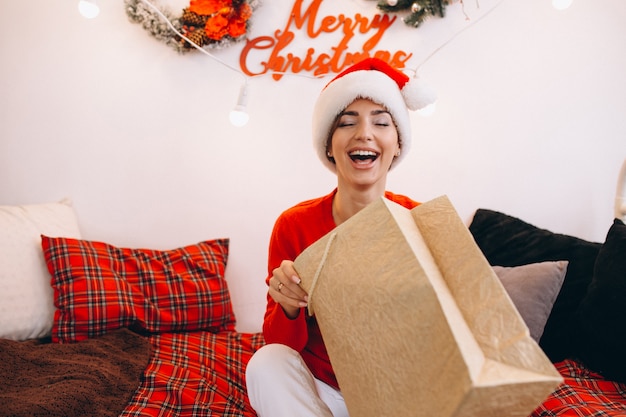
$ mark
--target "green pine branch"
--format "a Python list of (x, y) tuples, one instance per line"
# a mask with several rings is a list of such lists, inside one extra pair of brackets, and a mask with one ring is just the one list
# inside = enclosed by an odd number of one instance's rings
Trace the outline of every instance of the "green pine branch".
[(402, 20), (408, 25), (417, 28), (426, 20), (432, 16), (437, 16), (443, 18), (445, 15), (445, 7), (449, 2), (449, 0), (397, 0), (397, 3), (393, 6), (389, 5), (387, 0), (379, 0), (377, 7), (382, 11), (386, 13), (402, 12), (408, 10), (412, 12)]

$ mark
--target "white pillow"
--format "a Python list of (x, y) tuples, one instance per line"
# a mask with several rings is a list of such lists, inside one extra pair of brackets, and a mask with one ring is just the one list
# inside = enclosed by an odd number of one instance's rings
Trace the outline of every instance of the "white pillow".
[(0, 206), (0, 338), (19, 340), (45, 337), (50, 335), (54, 315), (53, 292), (50, 282), (51, 278), (46, 266), (41, 246), (41, 234), (53, 237), (64, 237), (81, 238), (76, 216), (70, 201), (64, 200), (56, 203), (16, 206)]

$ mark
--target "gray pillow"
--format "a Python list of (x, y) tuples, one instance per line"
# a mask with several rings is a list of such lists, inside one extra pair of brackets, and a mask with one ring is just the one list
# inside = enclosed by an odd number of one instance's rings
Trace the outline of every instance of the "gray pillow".
[(548, 261), (513, 267), (493, 266), (493, 268), (510, 297), (529, 329), (531, 337), (538, 342), (542, 335), (547, 321), (564, 280), (567, 271), (568, 261)]

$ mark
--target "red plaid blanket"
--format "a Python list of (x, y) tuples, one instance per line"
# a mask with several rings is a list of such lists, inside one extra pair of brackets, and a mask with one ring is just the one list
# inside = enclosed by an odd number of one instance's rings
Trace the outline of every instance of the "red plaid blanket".
[(247, 399), (245, 383), (245, 367), (252, 354), (263, 345), (263, 338), (260, 333), (250, 334), (231, 332), (212, 333), (204, 331), (183, 333), (166, 333), (150, 337), (153, 351), (151, 359), (143, 375), (141, 384), (121, 416), (222, 416), (227, 417), (256, 416)]
[(563, 384), (549, 396), (543, 404), (534, 411), (531, 417), (552, 417), (556, 416), (589, 417), (626, 417), (626, 384), (617, 383), (605, 380), (602, 376), (589, 370), (579, 363), (571, 360), (565, 360), (554, 365), (564, 378)]

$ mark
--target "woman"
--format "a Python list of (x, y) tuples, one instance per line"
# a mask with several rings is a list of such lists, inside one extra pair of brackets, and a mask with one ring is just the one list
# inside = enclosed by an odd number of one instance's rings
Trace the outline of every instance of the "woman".
[(409, 151), (411, 139), (410, 124), (407, 108), (414, 109), (418, 107), (418, 93), (410, 84), (407, 76), (378, 59), (366, 59), (342, 72), (325, 87), (315, 105), (313, 117), (313, 141), (321, 161), (337, 175), (337, 188), (328, 195), (301, 203), (283, 212), (276, 222), (270, 240), (267, 283), (269, 287), (267, 308), (264, 319), (263, 331), (267, 344), (253, 355), (245, 372), (250, 402), (260, 417), (301, 416), (315, 416), (342, 417), (348, 414), (315, 317), (308, 317), (305, 310), (308, 300), (306, 292), (299, 286), (300, 279), (293, 267), (293, 260), (310, 245), (369, 204), (383, 196), (410, 209), (419, 204), (407, 197), (386, 191), (387, 172)]

